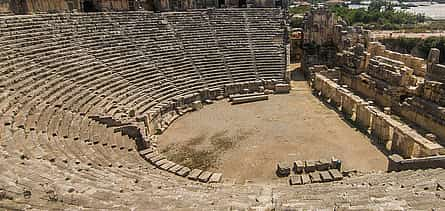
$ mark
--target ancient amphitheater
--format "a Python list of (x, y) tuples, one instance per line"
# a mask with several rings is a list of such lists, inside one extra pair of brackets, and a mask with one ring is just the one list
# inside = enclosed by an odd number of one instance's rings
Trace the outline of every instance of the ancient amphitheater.
[[(371, 31), (347, 26), (323, 8), (313, 9), (305, 18), (302, 71), (287, 69), (288, 58), (286, 13), (280, 9), (210, 9), (157, 13), (147, 11), (10, 15), (0, 17), (1, 62), (0, 99), (1, 118), (0, 129), (0, 208), (7, 210), (305, 210), (442, 210), (445, 206), (445, 148), (445, 66), (438, 63), (438, 51), (433, 48), (427, 61), (389, 51), (373, 40)], [(174, 156), (200, 141), (216, 145), (215, 152), (192, 159)], [(219, 133), (221, 128), (227, 136), (214, 144), (212, 136), (198, 139), (200, 132)], [(217, 163), (213, 165), (196, 165), (203, 160)], [(230, 106), (228, 99), (234, 104), (249, 101), (259, 101)], [(238, 143), (223, 142), (235, 138)], [(187, 145), (171, 151), (183, 142)]]

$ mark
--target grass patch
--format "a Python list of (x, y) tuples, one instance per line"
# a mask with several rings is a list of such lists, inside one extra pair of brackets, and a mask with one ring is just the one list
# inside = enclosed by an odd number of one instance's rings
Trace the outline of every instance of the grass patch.
[[(212, 135), (207, 139), (206, 135), (200, 135), (192, 138), (182, 143), (171, 144), (161, 151), (170, 160), (176, 163), (186, 166), (190, 168), (197, 168), (203, 170), (208, 170), (216, 167), (219, 160), (220, 155), (229, 150), (235, 147), (239, 141), (243, 140), (248, 137), (247, 133), (240, 132), (233, 136), (228, 135), (228, 131), (224, 130), (224, 131), (219, 132)], [(207, 147), (203, 148), (199, 145), (203, 145), (209, 142), (211, 144)]]
[(193, 146), (201, 144), (206, 139), (206, 135), (202, 134), (196, 137), (194, 137), (188, 140), (187, 142), (189, 145), (193, 145)]
[(221, 151), (225, 151), (234, 147), (235, 144), (233, 139), (231, 137), (227, 136), (227, 131), (223, 131), (215, 134), (210, 137), (210, 142), (215, 149), (216, 150)]

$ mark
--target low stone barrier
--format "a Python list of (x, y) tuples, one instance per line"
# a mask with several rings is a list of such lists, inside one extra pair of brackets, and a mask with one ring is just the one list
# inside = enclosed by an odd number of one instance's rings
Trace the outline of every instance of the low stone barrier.
[(392, 151), (398, 153), (403, 156), (408, 158), (413, 157), (424, 157), (445, 154), (445, 149), (438, 143), (431, 141), (424, 137), (404, 123), (392, 119), (390, 115), (383, 112), (363, 100), (358, 96), (350, 92), (339, 91), (339, 85), (321, 74), (315, 74), (315, 82), (313, 86), (316, 92), (320, 92), (320, 96), (326, 98), (330, 101), (340, 98), (341, 102), (340, 110), (346, 117), (350, 119), (366, 132), (369, 131), (373, 138), (379, 143), (385, 147), (388, 151)]
[(257, 92), (259, 93), (255, 93), (241, 94), (235, 94), (229, 95), (229, 101), (231, 101), (235, 98), (249, 97), (254, 96), (259, 96), (264, 95), (264, 92)]
[(278, 94), (285, 94), (290, 92), (290, 88), (291, 89), (289, 84), (276, 84), (275, 87), (275, 93)]
[(160, 153), (154, 148), (150, 147), (152, 148), (147, 148), (139, 151), (139, 154), (146, 160), (151, 163), (158, 168), (167, 172), (183, 177), (187, 177), (188, 179), (205, 183), (217, 183), (221, 182), (222, 178), (222, 173), (215, 173), (198, 169), (194, 169), (192, 170), (189, 168), (168, 160), (165, 156)]
[(232, 102), (232, 106), (234, 104), (238, 104), (252, 102), (266, 100), (268, 100), (268, 95), (260, 95), (256, 96), (251, 96), (243, 97), (233, 98)]
[(388, 172), (389, 171), (399, 171), (413, 169), (418, 169), (439, 168), (445, 168), (445, 156), (443, 155), (418, 158), (405, 159), (401, 156), (397, 154), (394, 154), (389, 156)]

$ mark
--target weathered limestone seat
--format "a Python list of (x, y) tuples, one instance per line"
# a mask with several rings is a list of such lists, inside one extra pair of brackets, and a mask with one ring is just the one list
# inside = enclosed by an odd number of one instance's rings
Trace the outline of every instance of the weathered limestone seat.
[(208, 19), (200, 12), (188, 12), (181, 16), (174, 14), (165, 14), (166, 18), (172, 23), (177, 30), (176, 32), (179, 37), (179, 40), (195, 66), (199, 69), (200, 73), (210, 88), (217, 87), (232, 80), (230, 74), (226, 72), (229, 71), (225, 68), (224, 59), (217, 46), (214, 33)]
[[(284, 32), (282, 28), (280, 28), (282, 14), (278, 11), (270, 11), (273, 15), (267, 12), (246, 11), (246, 17), (248, 26), (250, 33), (250, 38), (252, 41), (252, 46), (256, 60), (256, 65), (260, 78), (272, 79), (278, 76), (283, 77), (283, 73), (281, 70), (285, 67), (284, 54), (284, 47), (278, 41), (277, 43), (273, 40), (280, 40)], [(268, 25), (275, 27), (264, 27)], [(264, 18), (266, 17), (272, 17), (270, 18)]]
[(210, 21), (216, 32), (217, 41), (222, 53), (226, 59), (225, 61), (235, 82), (240, 82), (259, 79), (255, 65), (254, 58), (250, 44), (246, 21), (243, 13), (229, 12), (225, 12), (225, 10), (215, 10), (210, 13)]

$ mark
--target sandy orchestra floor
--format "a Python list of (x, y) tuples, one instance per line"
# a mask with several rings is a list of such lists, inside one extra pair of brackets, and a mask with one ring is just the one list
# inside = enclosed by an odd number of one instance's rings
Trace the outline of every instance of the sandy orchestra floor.
[(236, 105), (231, 105), (225, 100), (219, 101), (205, 107), (200, 111), (187, 114), (174, 122), (159, 138), (159, 147), (172, 159), (185, 164), (222, 172), (225, 178), (231, 178), (238, 182), (253, 181), (259, 181), (264, 182), (278, 179), (274, 172), (277, 161), (310, 160), (329, 159), (333, 156), (342, 160), (344, 169), (355, 169), (361, 171), (387, 170), (387, 157), (375, 147), (367, 137), (349, 125), (334, 111), (327, 107), (310, 93), (312, 92), (305, 81), (294, 81), (292, 85), (292, 92), (287, 95), (271, 95), (269, 100), (258, 102)]

